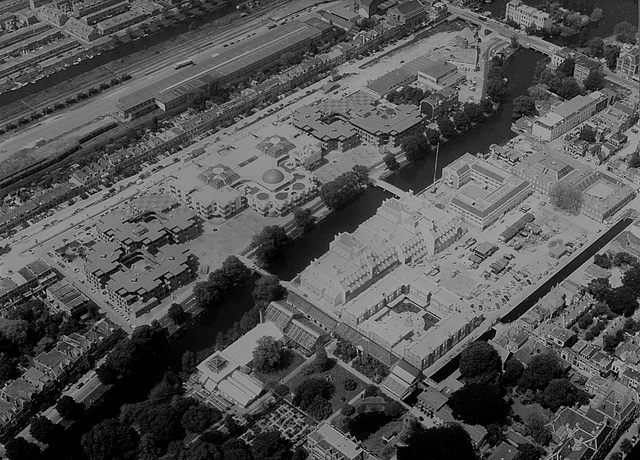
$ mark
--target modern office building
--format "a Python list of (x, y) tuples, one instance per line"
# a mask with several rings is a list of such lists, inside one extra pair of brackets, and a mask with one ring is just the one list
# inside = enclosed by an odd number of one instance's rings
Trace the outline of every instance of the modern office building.
[(489, 227), (510, 210), (517, 206), (532, 193), (531, 185), (525, 180), (515, 177), (511, 173), (496, 167), (481, 159), (468, 153), (443, 169), (443, 183), (459, 191), (451, 199), (449, 204), (450, 210), (468, 224), (481, 232)]

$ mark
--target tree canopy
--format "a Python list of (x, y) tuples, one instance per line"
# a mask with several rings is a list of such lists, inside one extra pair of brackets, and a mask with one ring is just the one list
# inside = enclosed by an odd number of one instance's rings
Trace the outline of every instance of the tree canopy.
[(497, 351), (489, 343), (482, 341), (477, 341), (469, 344), (460, 354), (460, 363), (459, 367), (462, 378), (465, 382), (490, 382), (500, 375), (502, 367), (502, 361)]
[(56, 404), (56, 409), (62, 418), (69, 420), (77, 419), (82, 416), (85, 408), (84, 404), (75, 401), (72, 397), (67, 395), (62, 395), (59, 399)]
[(425, 428), (420, 424), (415, 424), (412, 431), (408, 436), (403, 447), (397, 447), (397, 456), (398, 460), (413, 460), (417, 459), (426, 460), (477, 460), (478, 458), (469, 435), (459, 424), (454, 423), (437, 426), (432, 428)]
[(328, 401), (334, 393), (335, 389), (334, 385), (322, 378), (313, 377), (305, 380), (294, 390), (293, 404), (305, 410), (318, 398)]
[(360, 194), (368, 183), (368, 177), (364, 177), (356, 171), (347, 171), (332, 181), (325, 183), (321, 188), (320, 195), (324, 203), (331, 209), (338, 209), (352, 202), (356, 196)]
[(571, 214), (578, 214), (582, 207), (583, 199), (582, 192), (572, 185), (559, 182), (553, 186), (549, 192), (549, 197), (551, 202), (555, 207)]
[(587, 77), (584, 81), (583, 84), (586, 90), (591, 91), (597, 91), (605, 87), (605, 81), (604, 77), (600, 72), (596, 71), (592, 71)]
[(253, 237), (251, 245), (255, 249), (254, 254), (259, 265), (265, 266), (280, 257), (290, 245), (293, 240), (288, 235), (284, 228), (278, 225), (264, 226), (261, 232)]
[(480, 424), (486, 426), (495, 423), (501, 423), (506, 415), (507, 406), (501, 391), (495, 384), (477, 383), (465, 384), (465, 385), (451, 395), (447, 403), (452, 410), (453, 416), (457, 419), (469, 424), (474, 425)]
[(130, 428), (123, 425), (116, 419), (107, 419), (93, 426), (90, 431), (84, 434), (81, 441), (84, 452), (90, 460), (100, 460), (129, 459), (135, 458), (137, 439), (136, 433)]
[(535, 100), (533, 97), (524, 95), (516, 97), (513, 101), (512, 119), (516, 120), (524, 116), (534, 116), (538, 115), (538, 111), (536, 107)]
[(541, 397), (541, 404), (545, 407), (555, 412), (557, 410), (561, 407), (564, 406), (570, 407), (578, 400), (578, 390), (570, 381), (564, 378), (551, 380), (547, 386), (543, 391)]
[(437, 118), (436, 122), (441, 135), (448, 139), (452, 139), (456, 137), (458, 133), (453, 122), (448, 116), (442, 116)]
[(543, 390), (554, 379), (561, 378), (564, 372), (558, 359), (554, 356), (547, 353), (543, 353), (533, 357), (519, 379), (518, 388), (522, 391), (529, 389), (532, 390)]
[(283, 356), (283, 349), (273, 337), (269, 336), (265, 336), (257, 340), (257, 345), (253, 352), (253, 368), (259, 371), (268, 373), (278, 370), (282, 362)]
[(414, 135), (408, 136), (405, 137), (402, 142), (402, 148), (406, 154), (407, 160), (414, 161), (423, 158), (428, 155), (431, 151), (431, 147), (428, 140), (424, 135), (419, 133)]

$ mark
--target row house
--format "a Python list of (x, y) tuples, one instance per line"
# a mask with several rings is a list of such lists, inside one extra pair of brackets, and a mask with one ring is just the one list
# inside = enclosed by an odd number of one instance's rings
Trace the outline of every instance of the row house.
[[(13, 436), (28, 423), (30, 418), (40, 407), (44, 394), (55, 399), (60, 393), (63, 386), (69, 382), (69, 375), (84, 363), (90, 364), (83, 359), (89, 357), (96, 360), (115, 345), (125, 334), (120, 328), (107, 319), (102, 319), (97, 322), (84, 334), (74, 333), (62, 337), (54, 349), (48, 352), (40, 353), (34, 360), (34, 364), (26, 370), (20, 378), (7, 382), (0, 392), (0, 441), (5, 442)], [(89, 370), (85, 364), (84, 370)]]
[(611, 372), (613, 362), (613, 358), (594, 345), (583, 340), (578, 340), (571, 348), (563, 348), (560, 352), (561, 357), (570, 363), (572, 366), (588, 376), (605, 376)]

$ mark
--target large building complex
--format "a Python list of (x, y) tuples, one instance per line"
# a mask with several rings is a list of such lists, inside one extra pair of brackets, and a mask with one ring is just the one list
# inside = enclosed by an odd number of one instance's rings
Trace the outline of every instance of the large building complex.
[(371, 96), (359, 92), (341, 100), (330, 99), (313, 106), (304, 107), (293, 113), (292, 124), (309, 135), (320, 141), (325, 150), (338, 150), (345, 151), (355, 146), (360, 142), (366, 142), (375, 146), (389, 145), (398, 146), (406, 136), (421, 132), (424, 126), (424, 119), (419, 109), (412, 105), (402, 105), (396, 106), (389, 103), (382, 103), (378, 104), (371, 100)]
[(229, 218), (249, 206), (262, 215), (277, 216), (286, 214), (294, 207), (305, 203), (317, 194), (318, 187), (315, 175), (310, 171), (322, 158), (322, 151), (318, 146), (308, 145), (300, 149), (284, 137), (275, 135), (255, 144), (255, 155), (233, 167), (217, 163), (218, 159), (212, 160), (208, 157), (203, 157), (196, 163), (176, 173), (176, 178), (168, 183), (170, 193), (179, 200), (187, 205), (201, 217), (207, 219), (216, 217)]
[(309, 457), (313, 460), (372, 460), (376, 458), (367, 452), (363, 447), (361, 442), (357, 441), (352, 437), (343, 433), (329, 423), (324, 422), (317, 426), (315, 430), (307, 435), (306, 447), (309, 453)]
[(518, 205), (532, 193), (531, 185), (525, 180), (515, 177), (510, 173), (495, 166), (477, 157), (468, 153), (443, 169), (443, 183), (457, 190), (456, 195), (452, 197), (449, 204), (452, 211), (468, 224), (481, 232), (501, 218), (504, 214)]
[(291, 52), (296, 53), (309, 47), (312, 41), (320, 37), (322, 33), (319, 29), (302, 22), (293, 20), (261, 35), (247, 40), (188, 68), (145, 88), (123, 97), (120, 101), (119, 109), (123, 117), (134, 117), (153, 110), (158, 107), (165, 111), (182, 106), (187, 102), (187, 95), (199, 89), (205, 89), (215, 84), (224, 85), (241, 79), (257, 71), (274, 65), (283, 53)]
[(505, 15), (507, 19), (515, 22), (523, 28), (531, 27), (532, 26), (541, 29), (551, 25), (552, 21), (548, 14), (537, 9), (526, 5), (522, 0), (512, 0), (507, 3)]
[[(334, 326), (336, 333), (356, 344), (360, 340), (367, 342), (367, 353), (376, 348), (375, 356), (389, 364), (402, 359), (419, 370), (429, 367), (482, 323), (484, 317), (476, 312), (462, 299), (409, 266), (428, 256), (438, 254), (459, 239), (466, 231), (458, 219), (414, 196), (407, 196), (401, 199), (391, 199), (384, 202), (375, 216), (365, 222), (352, 234), (339, 234), (331, 244), (329, 251), (309, 265), (291, 284), (291, 292), (298, 292), (311, 304), (339, 323)], [(301, 303), (297, 299), (292, 302), (297, 306)]]
[(635, 191), (614, 177), (592, 169), (566, 156), (558, 156), (545, 153), (538, 153), (524, 159), (513, 166), (512, 171), (516, 176), (530, 183), (534, 191), (548, 195), (555, 185), (559, 183), (571, 185), (582, 193), (583, 201), (581, 212), (587, 216), (599, 222), (603, 222), (615, 214), (635, 197)]
[(534, 122), (532, 131), (533, 135), (542, 140), (549, 141), (556, 139), (590, 118), (592, 116), (607, 107), (608, 103), (608, 99), (602, 92), (597, 91), (584, 96), (580, 95), (570, 100), (558, 105), (546, 114), (540, 117)]
[(195, 259), (184, 243), (199, 234), (199, 221), (190, 211), (176, 211), (164, 213), (144, 212), (132, 217), (129, 213), (115, 211), (101, 218), (96, 230), (100, 240), (86, 256), (85, 272), (89, 281), (99, 290), (105, 290), (108, 297), (122, 313), (134, 319), (149, 311), (171, 292), (191, 281), (195, 274)]

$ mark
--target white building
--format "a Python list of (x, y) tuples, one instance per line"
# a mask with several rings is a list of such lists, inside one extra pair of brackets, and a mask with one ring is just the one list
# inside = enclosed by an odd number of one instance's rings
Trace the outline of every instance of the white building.
[(511, 0), (506, 7), (506, 18), (514, 21), (519, 24), (521, 28), (525, 28), (531, 26), (541, 29), (550, 26), (552, 22), (548, 14), (540, 11), (538, 9), (525, 5), (522, 0)]
[(538, 138), (545, 141), (551, 141), (556, 139), (590, 118), (597, 113), (606, 108), (608, 101), (607, 97), (598, 90), (584, 96), (580, 95), (555, 107), (546, 114), (538, 118), (533, 124), (532, 134)]

